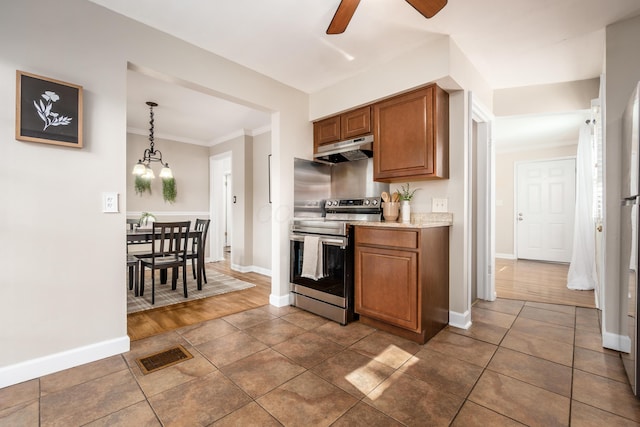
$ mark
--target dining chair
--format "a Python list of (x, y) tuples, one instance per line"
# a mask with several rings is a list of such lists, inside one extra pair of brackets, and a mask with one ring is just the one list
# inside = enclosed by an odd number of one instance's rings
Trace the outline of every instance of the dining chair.
[[(200, 236), (192, 238), (191, 247), (187, 254), (187, 259), (190, 259), (192, 264), (192, 269), (194, 280), (196, 277), (196, 267), (201, 270), (204, 283), (207, 283), (204, 261), (204, 252), (206, 248), (206, 242), (210, 221), (209, 219), (196, 219), (195, 230), (201, 232)], [(202, 259), (202, 265), (200, 265), (199, 259)], [(203, 251), (200, 255), (200, 249)]]
[(187, 259), (186, 255), (191, 221), (182, 221), (180, 222), (156, 222), (153, 224), (151, 248), (151, 254), (136, 257), (140, 260), (140, 295), (144, 295), (144, 282), (145, 268), (149, 268), (151, 272), (152, 296), (151, 301), (152, 305), (155, 304), (155, 270), (159, 269), (161, 270), (172, 269), (172, 290), (175, 290), (177, 286), (178, 270), (182, 266), (183, 278), (183, 289), (184, 297), (188, 298), (187, 285), (186, 263)]
[(133, 290), (135, 297), (139, 295), (139, 260), (136, 256), (127, 253), (128, 280), (129, 290)]
[(127, 228), (131, 231), (133, 231), (138, 224), (139, 226), (139, 220), (130, 218), (127, 218), (126, 220)]

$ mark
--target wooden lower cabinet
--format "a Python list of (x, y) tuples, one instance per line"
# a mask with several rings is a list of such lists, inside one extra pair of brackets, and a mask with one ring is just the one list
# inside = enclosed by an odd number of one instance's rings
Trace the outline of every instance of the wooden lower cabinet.
[(423, 344), (448, 324), (449, 302), (449, 227), (417, 228), (387, 228), (375, 226), (355, 226), (355, 310), (360, 316), (360, 321), (383, 330), (396, 334)]

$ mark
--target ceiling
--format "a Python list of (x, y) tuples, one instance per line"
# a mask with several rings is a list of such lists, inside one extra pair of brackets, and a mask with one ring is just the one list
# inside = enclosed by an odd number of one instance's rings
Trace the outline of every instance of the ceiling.
[(145, 135), (149, 134), (150, 111), (145, 102), (152, 101), (158, 104), (154, 109), (154, 133), (156, 137), (195, 144), (209, 146), (242, 135), (254, 135), (270, 129), (271, 114), (259, 111), (170, 82), (152, 77), (129, 69), (127, 75), (127, 127), (129, 132)]
[[(307, 93), (313, 93), (444, 35), (449, 35), (494, 89), (581, 80), (598, 77), (603, 69), (605, 34), (604, 28), (609, 24), (640, 14), (640, 0), (450, 0), (443, 10), (428, 21), (403, 0), (363, 0), (344, 34), (328, 36), (324, 33), (340, 0), (212, 0), (90, 0), (124, 15), (248, 67)], [(166, 130), (168, 134), (179, 136), (186, 128), (194, 131), (184, 138), (209, 145), (235, 130), (223, 128), (222, 124), (234, 123), (238, 130), (268, 126), (270, 120), (262, 113), (253, 114), (242, 108), (237, 116), (246, 115), (247, 121), (231, 119), (223, 110), (208, 116), (209, 128), (194, 122), (200, 119), (202, 108), (192, 102), (186, 102), (180, 107), (164, 103), (181, 127)], [(128, 114), (130, 128), (144, 128), (142, 115), (149, 114), (143, 100), (160, 97), (158, 90), (173, 90), (149, 77), (136, 76), (137, 84)], [(141, 114), (131, 110), (142, 103)], [(217, 102), (203, 99), (211, 96), (202, 96), (201, 102)], [(222, 108), (231, 110), (231, 106), (223, 103)], [(176, 91), (171, 97), (180, 98)]]

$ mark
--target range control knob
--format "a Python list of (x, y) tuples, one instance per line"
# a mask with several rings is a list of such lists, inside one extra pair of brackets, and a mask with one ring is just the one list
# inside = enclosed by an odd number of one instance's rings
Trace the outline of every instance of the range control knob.
[(364, 201), (364, 205), (367, 206), (370, 204), (370, 200), (369, 199), (365, 199)]
[(378, 200), (376, 199), (375, 198), (372, 202), (373, 206), (377, 206), (378, 204)]

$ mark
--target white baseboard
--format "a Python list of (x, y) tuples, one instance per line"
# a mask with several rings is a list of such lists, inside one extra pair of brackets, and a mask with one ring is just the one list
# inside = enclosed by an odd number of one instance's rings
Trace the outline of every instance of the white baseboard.
[(243, 266), (235, 264), (231, 264), (230, 268), (235, 271), (242, 273), (248, 273), (253, 272), (265, 275), (271, 277), (271, 270), (256, 266)]
[(253, 272), (264, 275), (270, 277), (272, 277), (272, 273), (270, 269), (268, 269), (256, 266), (252, 266), (251, 268)]
[(235, 271), (242, 273), (247, 273), (252, 272), (251, 267), (252, 266), (245, 266), (234, 264), (230, 264), (230, 268)]
[(272, 294), (269, 297), (269, 301), (271, 305), (278, 307), (284, 307), (292, 304), (293, 302), (293, 298), (290, 292), (289, 294), (281, 296), (277, 296)]
[(467, 329), (472, 325), (471, 318), (471, 311), (465, 311), (464, 313), (460, 313), (449, 311), (449, 325), (455, 327), (462, 329)]
[(603, 347), (621, 352), (630, 353), (631, 349), (631, 342), (630, 337), (611, 333), (604, 332), (603, 335), (603, 339), (602, 343)]
[(7, 366), (0, 368), (0, 388), (16, 384), (46, 375), (126, 352), (130, 350), (130, 338), (126, 335), (122, 337), (89, 345), (34, 359)]
[(495, 256), (497, 258), (504, 259), (515, 260), (516, 258), (515, 254), (496, 253)]

